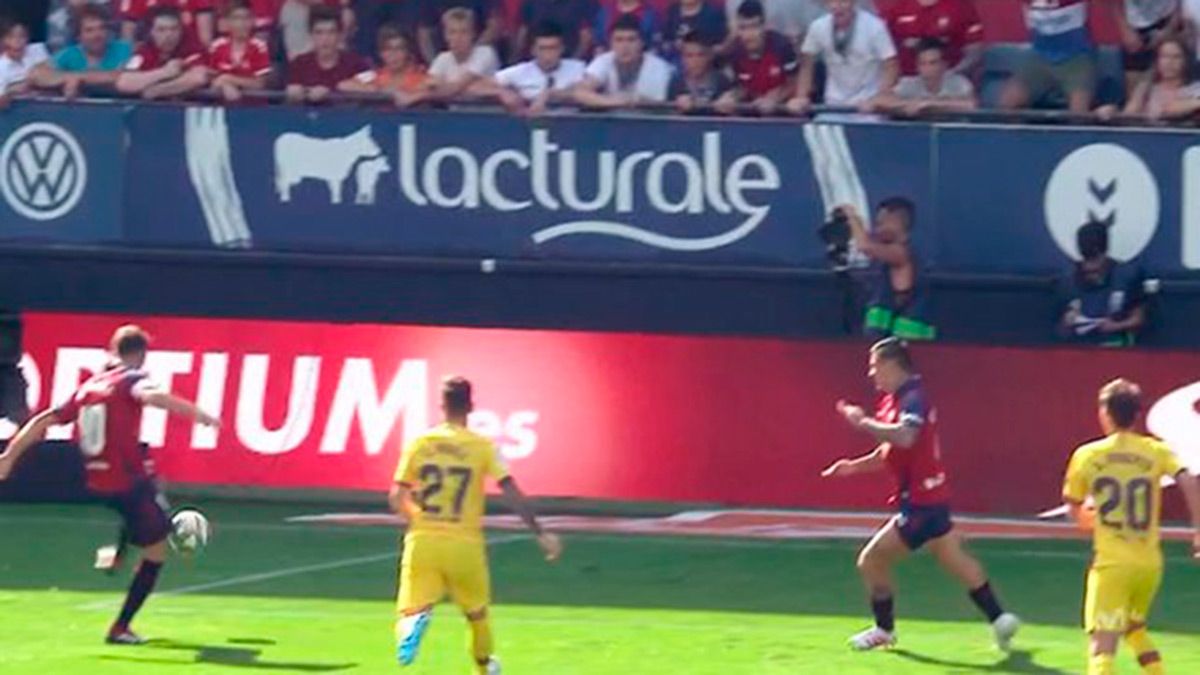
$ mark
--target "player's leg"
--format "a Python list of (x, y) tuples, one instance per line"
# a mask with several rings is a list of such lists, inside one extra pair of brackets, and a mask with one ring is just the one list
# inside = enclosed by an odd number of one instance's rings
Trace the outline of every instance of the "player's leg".
[(139, 644), (145, 641), (132, 631), (130, 627), (134, 618), (154, 589), (167, 556), (167, 538), (171, 528), (169, 517), (157, 500), (153, 488), (146, 486), (140, 486), (117, 501), (130, 542), (142, 549), (141, 559), (128, 590), (119, 614), (110, 628), (106, 641), (112, 644)]
[(1020, 621), (1015, 615), (1005, 612), (991, 585), (985, 570), (980, 562), (964, 548), (961, 535), (952, 528), (952, 524), (947, 514), (945, 526), (938, 524), (928, 531), (932, 534), (938, 532), (945, 532), (930, 539), (927, 545), (931, 553), (943, 569), (965, 586), (972, 601), (993, 627), (998, 648), (1007, 651), (1020, 626)]
[(865, 650), (890, 646), (895, 643), (894, 608), (894, 586), (891, 575), (891, 569), (894, 564), (908, 555), (910, 549), (903, 539), (898, 524), (898, 519), (893, 519), (880, 529), (864, 547), (858, 556), (857, 567), (866, 587), (875, 620), (875, 626), (852, 637), (850, 641), (852, 647), (858, 650)]
[(480, 542), (462, 542), (450, 568), (447, 581), (450, 596), (463, 612), (469, 627), (469, 650), (476, 672), (480, 675), (494, 675), (500, 672), (499, 662), (494, 655), (494, 643), (489, 610), (491, 599), (490, 576), (484, 543)]
[(397, 603), (397, 618), (395, 627), (397, 643), (397, 659), (401, 666), (411, 665), (416, 659), (422, 639), (429, 626), (435, 604), (440, 601), (445, 592), (445, 586), (438, 541), (431, 538), (405, 540), (401, 562)]
[(1161, 675), (1164, 671), (1161, 655), (1149, 635), (1147, 624), (1149, 612), (1161, 583), (1162, 573), (1161, 568), (1148, 568), (1138, 573), (1133, 581), (1129, 626), (1124, 635), (1125, 642), (1132, 649), (1143, 672), (1150, 675)]
[(1088, 675), (1110, 675), (1115, 672), (1115, 656), (1120, 637), (1129, 627), (1128, 619), (1131, 596), (1126, 570), (1112, 567), (1099, 570), (1092, 568), (1088, 572), (1084, 606), (1084, 626), (1089, 635)]

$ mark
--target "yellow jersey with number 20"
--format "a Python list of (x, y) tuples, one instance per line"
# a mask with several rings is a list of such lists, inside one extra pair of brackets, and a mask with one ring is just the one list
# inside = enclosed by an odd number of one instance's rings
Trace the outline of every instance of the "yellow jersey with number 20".
[(1109, 566), (1162, 566), (1162, 553), (1160, 545), (1161, 483), (1162, 476), (1174, 476), (1184, 468), (1179, 460), (1166, 444), (1154, 438), (1131, 432), (1119, 432), (1108, 437), (1079, 447), (1071, 457), (1063, 487), (1063, 498), (1079, 505), (1091, 496), (1095, 504), (1094, 569)]
[(432, 429), (413, 441), (404, 450), (393, 479), (412, 490), (413, 504), (408, 531), (408, 537), (432, 534), (482, 541), (482, 520), (485, 504), (485, 479), (489, 477), (498, 481), (508, 476), (508, 470), (491, 441), (463, 427), (446, 423)]

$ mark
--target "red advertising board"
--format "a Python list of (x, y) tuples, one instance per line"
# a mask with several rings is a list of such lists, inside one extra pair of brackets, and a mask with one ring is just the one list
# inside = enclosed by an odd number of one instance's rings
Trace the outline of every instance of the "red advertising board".
[[(475, 382), (478, 408), (471, 426), (495, 439), (522, 484), (533, 494), (621, 499), (714, 502), (735, 505), (842, 508), (882, 507), (889, 491), (886, 479), (821, 480), (819, 470), (837, 457), (870, 449), (868, 439), (850, 432), (832, 410), (838, 397), (872, 402), (863, 344), (628, 334), (36, 313), (25, 315), (26, 367), (33, 407), (60, 402), (104, 356), (102, 347), (118, 323), (139, 322), (156, 338), (147, 366), (157, 380), (222, 417), (225, 426), (218, 435), (148, 410), (142, 436), (154, 448), (160, 471), (171, 482), (295, 488), (386, 489), (404, 440), (438, 421), (438, 383), (444, 374), (463, 374)], [(1063, 464), (1073, 446), (1096, 435), (1095, 394), (1099, 385), (1120, 374), (1140, 381), (1156, 405), (1149, 423), (1193, 463), (1200, 452), (1200, 354), (933, 346), (920, 346), (916, 354), (938, 411), (956, 505), (964, 511), (1029, 514), (1056, 503)]]

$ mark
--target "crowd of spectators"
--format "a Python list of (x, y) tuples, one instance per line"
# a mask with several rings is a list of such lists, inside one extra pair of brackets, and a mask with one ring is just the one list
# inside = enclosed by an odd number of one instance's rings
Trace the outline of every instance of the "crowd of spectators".
[[(536, 114), (553, 107), (673, 109), (686, 113), (766, 115), (822, 112), (909, 117), (960, 113), (980, 107), (978, 92), (985, 50), (984, 27), (971, 0), (882, 0), (882, 11), (868, 0), (521, 0), (511, 18), (501, 0), (9, 0), (8, 14), (0, 0), (0, 102), (31, 92), (138, 96), (154, 100), (201, 94), (231, 102), (270, 91), (292, 103), (320, 104), (340, 96), (407, 107), (496, 100), (515, 113)], [(1057, 107), (1101, 118), (1192, 119), (1200, 110), (1200, 88), (1193, 84), (1193, 48), (1199, 39), (1200, 0), (1023, 0), (1030, 48), (995, 101), (999, 108)], [(1124, 105), (1097, 99), (1098, 69), (1088, 25), (1088, 11), (1114, 11), (1123, 53)]]

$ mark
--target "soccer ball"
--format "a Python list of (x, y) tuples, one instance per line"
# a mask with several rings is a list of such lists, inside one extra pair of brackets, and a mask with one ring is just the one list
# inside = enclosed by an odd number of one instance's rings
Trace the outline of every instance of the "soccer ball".
[(211, 528), (209, 521), (200, 511), (194, 508), (183, 508), (174, 514), (171, 519), (173, 528), (170, 543), (175, 550), (185, 553), (196, 553), (206, 546), (210, 538)]

